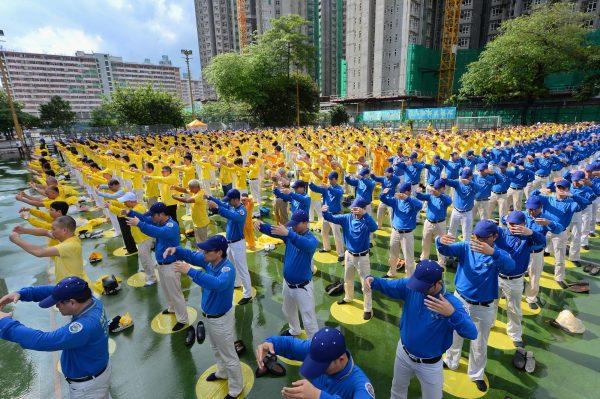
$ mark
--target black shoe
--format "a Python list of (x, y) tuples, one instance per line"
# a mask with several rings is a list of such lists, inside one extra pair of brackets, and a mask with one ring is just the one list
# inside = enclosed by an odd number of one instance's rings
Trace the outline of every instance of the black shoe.
[(345, 258), (344, 256), (339, 256), (337, 260), (339, 261), (337, 262), (342, 262), (346, 259)]
[(383, 277), (382, 275), (382, 278), (387, 279), (389, 279), (393, 277), (394, 276), (391, 276), (386, 273)]
[(582, 265), (581, 261), (572, 261), (573, 264), (577, 267), (581, 267)]
[(482, 392), (486, 392), (487, 390), (487, 385), (484, 380), (474, 380), (473, 382), (475, 383), (479, 391), (480, 390)]
[(370, 248), (373, 248), (374, 247), (374, 243), (371, 242), (370, 244)]
[(204, 323), (201, 321), (200, 320), (197, 324), (196, 329), (196, 337), (198, 344), (202, 344), (204, 342), (206, 335)]
[(589, 245), (585, 245), (581, 247), (583, 248), (581, 249), (588, 250), (589, 252), (590, 248)]
[(190, 326), (186, 329), (185, 346), (188, 347), (192, 347), (196, 340), (196, 332), (194, 328), (195, 327)]
[(178, 322), (172, 327), (172, 331), (175, 332), (182, 330), (185, 326), (187, 324), (185, 324)]
[(524, 342), (522, 341), (514, 341), (513, 343), (515, 347), (520, 348), (524, 348)]
[(567, 245), (565, 254), (567, 257), (570, 253), (570, 247), (568, 246)]
[(550, 256), (550, 252), (544, 251), (544, 257)]
[(279, 336), (293, 336), (289, 331), (289, 329), (287, 329), (279, 334), (281, 335)]
[(363, 319), (366, 320), (370, 320), (372, 317), (372, 312), (364, 312)]
[(228, 394), (227, 394), (224, 399), (236, 399), (237, 397), (237, 396), (235, 397)]
[(167, 309), (164, 310), (160, 313), (164, 315), (175, 314), (175, 312), (170, 311)]
[(251, 296), (246, 298), (242, 298), (239, 302), (238, 300), (238, 305), (244, 305), (251, 302), (252, 300)]
[(131, 252), (127, 251), (126, 254), (129, 255), (133, 255), (138, 253), (138, 251)]
[(597, 235), (596, 233), (589, 233), (589, 237), (595, 238)]
[(323, 249), (319, 249), (319, 251), (317, 252), (322, 253), (326, 253), (330, 251)]
[(234, 289), (243, 289), (243, 286), (234, 286)]
[(216, 373), (212, 373), (206, 377), (206, 381), (210, 382), (220, 380), (225, 380), (222, 378), (220, 378), (216, 376)]
[(337, 301), (337, 304), (340, 305), (350, 304), (352, 302), (348, 302), (343, 299), (341, 299)]
[(557, 282), (561, 288), (566, 289), (568, 288), (568, 285), (562, 281), (558, 281), (560, 282)]
[(528, 303), (529, 307), (531, 310), (535, 310), (539, 309), (539, 305), (536, 303)]

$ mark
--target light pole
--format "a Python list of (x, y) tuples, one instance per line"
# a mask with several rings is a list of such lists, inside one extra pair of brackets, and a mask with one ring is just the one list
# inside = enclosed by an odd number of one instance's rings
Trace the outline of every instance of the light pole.
[(195, 118), (195, 113), (194, 100), (192, 91), (192, 87), (190, 69), (189, 63), (190, 59), (190, 57), (192, 54), (192, 50), (186, 49), (182, 49), (181, 52), (184, 56), (187, 68), (189, 91), (190, 98), (192, 111), (192, 118), (196, 119)]
[[(17, 136), (21, 143), (24, 151), (27, 156), (29, 152), (23, 133), (21, 126), (19, 122), (15, 107), (12, 98), (12, 94), (9, 85), (8, 72), (4, 63), (4, 50), (0, 44), (0, 71), (2, 82), (6, 95), (8, 104), (11, 111), (14, 127)], [(4, 36), (3, 30), (0, 30), (0, 37)], [(5, 40), (0, 40), (1, 43)]]

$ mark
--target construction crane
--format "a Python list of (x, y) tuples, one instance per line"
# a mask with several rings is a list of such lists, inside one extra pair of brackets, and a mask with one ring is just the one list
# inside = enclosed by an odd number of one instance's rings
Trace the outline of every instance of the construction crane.
[(246, 20), (246, 0), (237, 0), (237, 17), (239, 38), (239, 42), (240, 52), (243, 52), (245, 48), (248, 44), (248, 38)]
[(452, 95), (453, 83), (455, 70), (459, 23), (461, 0), (445, 0), (442, 34), (442, 43), (439, 76), (439, 81), (437, 97), (437, 103), (441, 104)]

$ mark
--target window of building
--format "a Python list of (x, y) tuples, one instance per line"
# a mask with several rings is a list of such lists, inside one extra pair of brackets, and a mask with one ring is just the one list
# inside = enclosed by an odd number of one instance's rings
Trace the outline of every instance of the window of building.
[(470, 42), (470, 38), (466, 37), (462, 37), (458, 39), (458, 47), (461, 48), (468, 48)]
[(492, 7), (491, 10), (491, 16), (498, 16), (502, 14), (502, 7)]
[(414, 31), (418, 31), (419, 26), (419, 22), (418, 18), (411, 16), (409, 25), (410, 29)]
[(462, 6), (471, 6), (472, 4), (472, 0), (462, 0)]
[(587, 5), (586, 12), (592, 12), (596, 10), (597, 8), (598, 1), (596, 0), (590, 0)]
[(461, 10), (460, 15), (460, 19), (466, 21), (470, 21), (472, 17), (472, 10)]
[(470, 24), (461, 24), (459, 27), (459, 33), (464, 34), (470, 34), (470, 28), (471, 28)]
[(492, 32), (496, 31), (499, 27), (500, 25), (500, 21), (491, 21), (489, 25), (489, 31)]

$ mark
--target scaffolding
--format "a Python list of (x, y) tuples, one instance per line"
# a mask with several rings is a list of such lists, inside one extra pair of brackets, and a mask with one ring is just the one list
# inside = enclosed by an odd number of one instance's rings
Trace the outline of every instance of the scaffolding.
[(237, 17), (239, 37), (239, 42), (240, 52), (243, 52), (248, 44), (247, 24), (246, 19), (246, 0), (237, 0)]
[(439, 75), (439, 80), (437, 96), (438, 105), (442, 103), (452, 95), (456, 58), (458, 38), (458, 32), (461, 0), (446, 0), (444, 9), (444, 13), (442, 35), (442, 42)]

